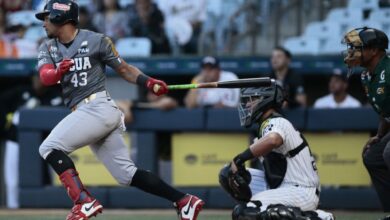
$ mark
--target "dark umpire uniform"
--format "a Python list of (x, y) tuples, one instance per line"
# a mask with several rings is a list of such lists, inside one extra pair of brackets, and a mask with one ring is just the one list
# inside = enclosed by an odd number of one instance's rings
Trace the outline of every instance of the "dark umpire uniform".
[(390, 211), (390, 134), (389, 130), (390, 126), (390, 58), (385, 54), (388, 47), (388, 38), (385, 33), (379, 30), (372, 28), (363, 27), (352, 30), (345, 35), (344, 40), (348, 47), (344, 62), (351, 68), (356, 66), (360, 66), (366, 69), (361, 75), (361, 81), (368, 99), (375, 111), (379, 114), (380, 118), (377, 134), (368, 141), (363, 150), (363, 162), (369, 173), (373, 184), (378, 194), (384, 210), (386, 212)]
[(373, 108), (380, 116), (380, 124), (378, 130), (378, 134), (371, 140), (378, 141), (365, 147), (363, 154), (363, 161), (371, 177), (373, 183), (377, 191), (384, 209), (386, 212), (390, 211), (390, 134), (389, 130), (390, 120), (390, 59), (386, 54), (377, 65), (373, 74), (365, 73), (362, 74), (362, 83), (368, 99)]

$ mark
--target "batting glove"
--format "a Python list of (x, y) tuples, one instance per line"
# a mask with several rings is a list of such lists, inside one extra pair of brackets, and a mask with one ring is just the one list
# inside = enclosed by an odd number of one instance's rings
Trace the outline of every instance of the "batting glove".
[(59, 65), (58, 66), (56, 70), (56, 73), (61, 76), (67, 73), (74, 64), (73, 60), (69, 59), (63, 59)]
[(165, 82), (160, 80), (159, 80), (149, 77), (147, 81), (146, 82), (146, 87), (154, 94), (158, 96), (168, 93), (168, 88)]

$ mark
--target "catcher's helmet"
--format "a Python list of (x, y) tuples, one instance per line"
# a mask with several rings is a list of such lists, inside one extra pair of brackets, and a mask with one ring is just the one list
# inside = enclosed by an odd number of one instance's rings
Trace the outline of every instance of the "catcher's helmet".
[(43, 11), (35, 14), (36, 18), (43, 21), (46, 15), (50, 16), (49, 17), (50, 22), (57, 25), (62, 25), (69, 22), (74, 22), (72, 23), (77, 24), (79, 20), (79, 8), (77, 4), (77, 3), (72, 0), (49, 0), (45, 6)]
[(272, 82), (271, 86), (267, 87), (251, 88), (243, 88), (240, 93), (240, 103), (238, 107), (239, 114), (241, 126), (250, 127), (253, 122), (259, 121), (264, 112), (271, 108), (280, 109), (285, 99), (285, 96), (282, 88), (274, 82)]

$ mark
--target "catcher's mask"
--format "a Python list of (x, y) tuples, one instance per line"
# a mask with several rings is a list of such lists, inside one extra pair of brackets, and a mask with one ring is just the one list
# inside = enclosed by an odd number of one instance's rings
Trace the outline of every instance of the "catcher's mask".
[(240, 96), (240, 102), (238, 108), (241, 126), (250, 127), (254, 122), (259, 121), (264, 112), (271, 108), (280, 109), (285, 99), (283, 89), (278, 85), (272, 81), (271, 86), (267, 87), (251, 88), (245, 88), (241, 89)]
[(342, 43), (347, 45), (347, 50), (343, 51), (344, 59), (344, 63), (346, 63), (349, 69), (349, 76), (352, 72), (353, 67), (361, 66), (363, 58), (363, 50), (366, 48), (376, 48), (384, 50), (388, 48), (388, 38), (386, 34), (378, 29), (366, 27), (357, 28), (350, 31), (343, 37)]

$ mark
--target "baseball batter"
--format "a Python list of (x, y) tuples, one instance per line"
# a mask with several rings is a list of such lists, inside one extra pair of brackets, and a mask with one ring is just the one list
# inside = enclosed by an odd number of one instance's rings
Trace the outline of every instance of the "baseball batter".
[(205, 202), (195, 196), (182, 193), (168, 185), (155, 175), (147, 171), (137, 168), (131, 160), (121, 134), (124, 128), (122, 114), (105, 89), (105, 70), (106, 64), (112, 68), (128, 82), (144, 86), (157, 95), (168, 93), (167, 85), (162, 81), (154, 79), (145, 75), (137, 68), (126, 63), (118, 54), (111, 40), (107, 37), (101, 34), (77, 28), (78, 18), (78, 6), (73, 0), (49, 0), (43, 11), (35, 15), (41, 21), (49, 39), (45, 40), (39, 48), (38, 65), (41, 81), (46, 85), (53, 85), (60, 81), (62, 88), (65, 105), (73, 111), (58, 124), (40, 146), (39, 152), (43, 159), (53, 167), (73, 202), (74, 206), (66, 219), (71, 220), (80, 220), (95, 216), (102, 211), (103, 207), (88, 191), (81, 182), (74, 164), (68, 154), (83, 146), (90, 145), (92, 150), (97, 157), (106, 167), (119, 184), (136, 187), (142, 190), (167, 199), (173, 202), (181, 220), (195, 220)]
[[(220, 176), (221, 185), (236, 198), (247, 203), (246, 205), (237, 205), (232, 214), (233, 220), (250, 219), (270, 219), (266, 216), (275, 216), (271, 219), (290, 219), (283, 215), (293, 216), (295, 220), (298, 215), (285, 207), (294, 207), (302, 211), (312, 211), (309, 219), (319, 219), (317, 213), (313, 212), (317, 207), (319, 200), (320, 185), (315, 162), (308, 145), (301, 133), (294, 128), (292, 124), (279, 113), (284, 98), (282, 89), (274, 83), (270, 87), (256, 88), (248, 88), (241, 90), (239, 112), (242, 126), (250, 127), (254, 122), (260, 126), (258, 134), (259, 136), (249, 148), (234, 158), (230, 165), (222, 169)], [(258, 157), (263, 159), (264, 171), (252, 169), (246, 170), (244, 162)], [(240, 194), (246, 196), (235, 197)], [(330, 214), (327, 219), (332, 219)], [(272, 208), (277, 204), (278, 208)]]

